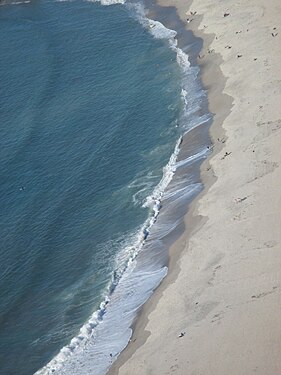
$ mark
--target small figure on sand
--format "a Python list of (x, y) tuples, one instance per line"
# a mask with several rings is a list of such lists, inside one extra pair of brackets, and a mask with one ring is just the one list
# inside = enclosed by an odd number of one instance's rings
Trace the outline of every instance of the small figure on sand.
[(181, 337), (185, 336), (185, 332), (181, 332), (178, 336), (179, 338), (183, 338)]
[(246, 197), (240, 198), (239, 197), (234, 199), (235, 203), (240, 203), (246, 200), (247, 199), (247, 195)]
[(224, 156), (220, 159), (223, 160), (233, 152), (225, 152)]

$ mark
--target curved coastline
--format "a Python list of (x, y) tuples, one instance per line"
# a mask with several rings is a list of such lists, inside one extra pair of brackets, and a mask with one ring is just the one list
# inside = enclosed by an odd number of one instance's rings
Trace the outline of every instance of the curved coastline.
[[(183, 113), (182, 123), (186, 125), (182, 129), (185, 135), (180, 137), (168, 164), (164, 169), (163, 177), (150, 198), (149, 204), (152, 208), (152, 214), (144, 224), (139, 233), (135, 252), (130, 257), (126, 266), (121, 275), (114, 276), (112, 282), (108, 289), (109, 293), (105, 296), (105, 300), (101, 303), (100, 308), (81, 329), (79, 334), (71, 340), (70, 344), (65, 347), (45, 366), (36, 372), (36, 374), (58, 373), (62, 374), (70, 370), (75, 372), (81, 359), (86, 361), (86, 366), (90, 366), (88, 355), (87, 360), (81, 352), (87, 353), (87, 347), (89, 339), (103, 321), (106, 314), (107, 324), (110, 315), (114, 325), (115, 318), (112, 317), (114, 310), (110, 309), (110, 305), (116, 304), (115, 291), (117, 285), (128, 282), (123, 280), (126, 270), (131, 267), (142, 246), (142, 240), (148, 239), (149, 243), (147, 247), (153, 249), (154, 264), (148, 265), (145, 255), (149, 250), (143, 249), (137, 259), (139, 277), (144, 277), (144, 283), (149, 283), (143, 297), (133, 305), (126, 306), (126, 313), (134, 319), (136, 312), (166, 275), (167, 254), (168, 248), (180, 235), (183, 230), (183, 223), (182, 219), (186, 213), (191, 200), (203, 189), (199, 176), (199, 166), (210, 152), (211, 148), (208, 133), (210, 118), (207, 104), (205, 100), (205, 93), (198, 79), (198, 68), (195, 62), (195, 57), (190, 54), (191, 48), (188, 52), (188, 61), (186, 55), (175, 41), (175, 34), (173, 30), (163, 27), (161, 22), (147, 17), (142, 11), (136, 13), (138, 19), (157, 38), (168, 40), (171, 49), (176, 53), (179, 64), (183, 70), (183, 77), (188, 79), (182, 85), (182, 96), (188, 113)], [(120, 353), (113, 343), (111, 348), (107, 348), (108, 353), (103, 353), (98, 360), (99, 363), (103, 362), (105, 367)], [(188, 32), (188, 42), (184, 45), (189, 47), (194, 44), (195, 38)], [(74, 353), (81, 353), (81, 358), (76, 360), (75, 365), (69, 361)], [(152, 243), (158, 241), (158, 236), (161, 240), (163, 248), (159, 250)], [(141, 273), (142, 264), (149, 269), (146, 276)], [(128, 341), (130, 337), (130, 330), (128, 326), (125, 336), (124, 340)], [(112, 5), (111, 1), (101, 1), (102, 5)], [(186, 84), (190, 84), (190, 94), (185, 90)], [(184, 178), (186, 173), (190, 173), (189, 179)], [(169, 215), (172, 211), (172, 218), (164, 218)], [(200, 91), (192, 99), (192, 94), (196, 94), (196, 90)], [(157, 230), (153, 225), (157, 219)], [(102, 343), (98, 340), (97, 348)], [(152, 280), (148, 281), (149, 275)], [(190, 137), (195, 141), (191, 142)]]
[[(207, 219), (198, 213), (198, 204), (201, 198), (206, 195), (217, 179), (213, 172), (210, 162), (212, 158), (224, 148), (224, 144), (213, 140), (219, 138), (226, 139), (224, 130), (222, 126), (224, 120), (231, 111), (233, 98), (223, 92), (227, 81), (220, 68), (222, 57), (214, 52), (210, 57), (212, 63), (200, 60), (199, 56), (203, 48), (208, 49), (215, 37), (198, 29), (202, 16), (198, 15), (192, 25), (187, 23), (184, 15), (188, 13), (192, 6), (192, 0), (183, 5), (171, 0), (159, 0), (155, 1), (147, 0), (145, 4), (148, 10), (148, 17), (161, 22), (166, 28), (171, 28), (177, 32), (178, 46), (188, 53), (191, 64), (199, 67), (200, 71), (199, 77), (202, 87), (207, 93), (206, 111), (214, 115), (210, 124), (208, 131), (212, 144), (212, 153), (199, 166), (199, 176), (204, 188), (186, 206), (186, 211), (176, 232), (170, 239), (169, 244), (168, 273), (149, 299), (140, 309), (132, 327), (132, 336), (128, 345), (120, 354), (107, 373), (107, 375), (118, 375), (120, 369), (148, 339), (151, 333), (147, 328), (149, 321), (149, 316), (156, 308), (166, 288), (175, 282), (181, 269), (180, 260), (184, 252), (188, 251), (189, 239), (206, 223)], [(188, 146), (188, 134), (180, 146), (179, 160)]]
[[(275, 188), (280, 179), (278, 144), (280, 140), (280, 110), (278, 105), (280, 78), (278, 63), (280, 52), (276, 50), (281, 11), (279, 3), (273, 0), (269, 5), (260, 1), (236, 7), (230, 0), (223, 6), (216, 5), (214, 11), (207, 15), (201, 11), (208, 11), (208, 3), (195, 1), (188, 6), (182, 2), (159, 0), (162, 6), (176, 6), (184, 23), (188, 11), (199, 11), (189, 27), (204, 40), (204, 58), (199, 59), (204, 87), (208, 90), (209, 108), (215, 115), (210, 131), (214, 143), (213, 154), (201, 165), (201, 177), (205, 188), (192, 203), (185, 219), (185, 233), (171, 246), (170, 253), (169, 273), (144, 307), (136, 324), (131, 344), (123, 352), (108, 374), (129, 374), (133, 368), (135, 374), (188, 373), (231, 374), (258, 373), (280, 373), (280, 257), (277, 250), (280, 245), (280, 233), (274, 222), (280, 222), (280, 213), (275, 207), (281, 196)], [(224, 40), (214, 52), (211, 48), (219, 38)], [(228, 31), (227, 18), (236, 17)], [(260, 167), (261, 159), (263, 164), (275, 166), (266, 170)], [(235, 174), (236, 180), (227, 172), (227, 166)], [(256, 78), (255, 91), (249, 86)], [(247, 111), (239, 114), (239, 105)], [(232, 152), (236, 154), (236, 158), (227, 158)], [(239, 61), (246, 62), (243, 71)], [(266, 132), (259, 127), (269, 126)], [(184, 288), (186, 292), (180, 293), (179, 287)], [(162, 308), (163, 322), (159, 320)], [(209, 29), (215, 30), (216, 34), (210, 33)], [(188, 278), (188, 271), (194, 273)], [(206, 25), (202, 25), (203, 15)], [(250, 203), (242, 204), (247, 199)], [(242, 167), (241, 161), (247, 165)], [(153, 355), (157, 356), (153, 362)]]
[[(128, 320), (141, 321), (136, 316), (136, 311), (145, 311), (143, 304), (166, 275), (168, 263), (171, 270), (169, 275), (174, 274), (173, 262), (175, 258), (174, 254), (168, 257), (168, 250), (174, 242), (181, 238), (182, 233), (186, 233), (184, 219), (189, 207), (191, 212), (193, 198), (199, 194), (203, 187), (200, 175), (200, 167), (202, 163), (210, 153), (212, 149), (209, 136), (209, 129), (211, 121), (205, 91), (201, 84), (198, 67), (196, 62), (197, 56), (202, 46), (202, 40), (196, 37), (189, 31), (184, 29), (178, 18), (177, 13), (173, 11), (173, 22), (165, 23), (165, 14), (154, 4), (146, 4), (149, 14), (142, 13), (138, 14), (139, 21), (157, 38), (164, 39), (177, 56), (178, 63), (183, 70), (182, 97), (185, 104), (181, 120), (184, 136), (180, 137), (169, 162), (164, 169), (163, 177), (153, 193), (148, 199), (147, 203), (151, 208), (151, 214), (133, 240), (132, 250), (124, 269), (118, 274), (114, 273), (106, 295), (99, 308), (83, 326), (77, 336), (73, 338), (69, 344), (62, 348), (58, 355), (51, 360), (47, 365), (36, 372), (36, 374), (63, 373), (77, 373), (80, 364), (91, 366), (90, 362), (93, 355), (87, 346), (92, 337), (96, 338), (94, 332), (104, 320), (104, 316), (107, 315), (107, 324), (110, 316), (113, 322), (107, 331), (112, 333), (111, 326), (118, 323), (118, 319), (114, 317), (114, 311), (124, 312), (117, 307), (108, 312), (108, 307), (115, 303), (124, 304), (125, 314), (129, 316)], [(136, 297), (137, 301), (127, 303), (123, 294), (118, 291), (116, 297), (114, 293), (119, 284), (124, 284), (122, 289), (131, 288), (126, 278), (126, 272), (132, 265), (136, 259), (139, 264), (131, 282), (138, 277), (147, 285), (142, 296)], [(97, 361), (106, 362), (105, 367), (119, 355), (120, 344), (117, 339), (113, 338), (118, 344), (111, 344), (112, 348), (107, 348)], [(123, 337), (119, 341), (130, 340), (131, 329), (122, 322), (121, 332), (125, 332)], [(75, 360), (75, 365), (67, 362), (74, 353), (80, 353)], [(111, 1), (103, 0), (101, 5), (112, 5)], [(103, 342), (99, 336), (96, 347), (102, 346)], [(143, 244), (147, 239), (148, 243), (143, 250)], [(68, 363), (65, 368), (60, 366), (64, 363)], [(152, 257), (149, 250), (153, 251)]]
[[(80, 352), (75, 358), (75, 364), (67, 366), (66, 373), (80, 373), (80, 367), (86, 354), (86, 362), (90, 367), (81, 371), (87, 373), (93, 365), (91, 358), (96, 354), (102, 362), (107, 364), (112, 360), (111, 353), (118, 354), (123, 347), (119, 347), (119, 341), (129, 340), (131, 332), (127, 318), (135, 317), (136, 311), (143, 303), (166, 274), (166, 267), (168, 260), (168, 246), (179, 234), (182, 229), (181, 217), (185, 214), (188, 202), (203, 188), (198, 176), (198, 166), (201, 162), (210, 152), (209, 139), (207, 135), (207, 128), (209, 124), (209, 115), (202, 110), (200, 105), (196, 105), (198, 100), (205, 97), (205, 92), (200, 88), (197, 93), (197, 78), (198, 68), (195, 66), (191, 68), (187, 57), (178, 47), (174, 37), (175, 31), (166, 29), (158, 22), (144, 18), (145, 25), (155, 37), (164, 39), (163, 49), (168, 50), (169, 46), (176, 54), (171, 60), (172, 64), (176, 65), (175, 56), (186, 74), (194, 75), (194, 81), (187, 79), (187, 83), (191, 85), (190, 92), (196, 95), (189, 95), (189, 87), (182, 86), (182, 102), (195, 105), (186, 106), (187, 111), (183, 115), (184, 131), (197, 140), (194, 144), (190, 142), (190, 150), (187, 146), (189, 136), (184, 140), (180, 137), (170, 160), (164, 169), (164, 176), (149, 199), (150, 215), (143, 227), (143, 221), (139, 227), (140, 231), (136, 235), (138, 241), (137, 245), (133, 236), (128, 236), (132, 243), (125, 250), (127, 263), (116, 266), (116, 270), (109, 281), (108, 293), (113, 300), (103, 293), (101, 298), (105, 297), (99, 308), (87, 322), (83, 321), (76, 331), (77, 335), (72, 340), (73, 334), (53, 362), (54, 366), (47, 366), (38, 371), (38, 373), (65, 373), (65, 369), (59, 370), (61, 364), (68, 361), (74, 353)], [(108, 320), (112, 319), (111, 327), (120, 323), (121, 331), (110, 328), (108, 332), (119, 333), (119, 337), (112, 337), (112, 342), (117, 341), (117, 346), (112, 343), (107, 332), (103, 337), (100, 331), (98, 341), (95, 334), (99, 326), (104, 326), (104, 316)], [(126, 278), (127, 270), (133, 263), (143, 240), (146, 240), (144, 254), (139, 256), (137, 262), (140, 266), (129, 282)], [(83, 354), (84, 343), (88, 344), (90, 340), (94, 342), (94, 349)], [(132, 295), (136, 291), (132, 299), (127, 304), (126, 293)], [(177, 161), (179, 144), (183, 145), (181, 154)], [(174, 175), (176, 169), (176, 174), (169, 189), (165, 189)], [(198, 137), (204, 131), (206, 138)], [(185, 117), (194, 121), (184, 122)], [(186, 184), (185, 174), (190, 175)], [(173, 126), (179, 122), (172, 122)], [(114, 307), (116, 302), (119, 307)], [(170, 155), (174, 150), (170, 149)], [(151, 232), (148, 238), (147, 232)], [(161, 207), (161, 214), (158, 216)], [(99, 344), (102, 348), (100, 351)]]

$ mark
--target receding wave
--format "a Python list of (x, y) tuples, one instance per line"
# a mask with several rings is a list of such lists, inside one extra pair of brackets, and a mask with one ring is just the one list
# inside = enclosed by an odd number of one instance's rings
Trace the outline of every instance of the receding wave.
[[(150, 207), (150, 215), (142, 226), (134, 233), (129, 236), (116, 258), (116, 266), (110, 283), (104, 293), (104, 298), (99, 307), (81, 329), (77, 336), (72, 339), (48, 364), (38, 371), (36, 375), (64, 374), (73, 375), (80, 375), (92, 373), (99, 375), (104, 374), (128, 343), (132, 332), (130, 327), (138, 310), (149, 297), (167, 273), (165, 257), (161, 258), (163, 251), (163, 244), (162, 239), (176, 227), (181, 218), (171, 220), (165, 213), (175, 211), (203, 188), (201, 183), (192, 183), (188, 184), (187, 179), (182, 179), (167, 190), (177, 170), (181, 169), (192, 163), (205, 158), (210, 150), (206, 147), (201, 149), (194, 154), (178, 161), (183, 136), (197, 127), (206, 124), (211, 118), (209, 114), (201, 114), (200, 105), (206, 94), (198, 83), (199, 68), (191, 65), (187, 54), (177, 46), (176, 31), (168, 29), (161, 23), (147, 18), (144, 7), (139, 4), (126, 3), (121, 0), (101, 0), (101, 5), (108, 5), (120, 3), (125, 5), (145, 28), (152, 34), (154, 38), (167, 40), (169, 46), (176, 54), (178, 63), (182, 71), (182, 95), (183, 109), (180, 120), (182, 135), (178, 140), (169, 161), (163, 170), (162, 178), (151, 194), (144, 199), (143, 207)], [(146, 188), (145, 183), (138, 181), (140, 188), (139, 195)], [(138, 193), (132, 198), (137, 201)]]

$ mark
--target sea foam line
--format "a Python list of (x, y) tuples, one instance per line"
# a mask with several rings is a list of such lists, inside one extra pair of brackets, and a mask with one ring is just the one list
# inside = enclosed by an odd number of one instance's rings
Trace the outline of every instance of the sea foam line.
[[(150, 233), (152, 227), (156, 221), (161, 209), (161, 204), (164, 193), (167, 187), (171, 181), (177, 169), (189, 162), (202, 158), (206, 156), (207, 150), (203, 150), (185, 160), (177, 162), (179, 152), (183, 137), (180, 136), (168, 163), (163, 169), (163, 175), (161, 180), (154, 189), (152, 194), (147, 197), (143, 206), (151, 208), (151, 214), (135, 236), (133, 240), (133, 244), (124, 248), (122, 252), (127, 256), (127, 260), (125, 264), (121, 269), (117, 267), (114, 272), (110, 283), (98, 310), (94, 312), (89, 320), (80, 330), (79, 334), (71, 340), (69, 344), (60, 350), (60, 351), (50, 362), (36, 373), (36, 375), (44, 375), (59, 374), (64, 365), (64, 363), (78, 351), (82, 351), (90, 340), (94, 338), (95, 329), (100, 325), (109, 306), (112, 297), (116, 288), (122, 279), (134, 270), (136, 264), (135, 260)], [(204, 115), (198, 118), (197, 113), (200, 107), (199, 103), (205, 94), (202, 89), (198, 90), (196, 84), (198, 71), (191, 67), (188, 57), (177, 45), (176, 35), (176, 31), (168, 29), (161, 23), (147, 18), (144, 7), (139, 4), (125, 3), (125, 0), (100, 0), (101, 5), (123, 4), (134, 11), (138, 20), (155, 38), (168, 40), (169, 46), (176, 54), (178, 63), (181, 68), (184, 75), (183, 79), (182, 98), (185, 107), (184, 114), (181, 122), (186, 121), (183, 125), (183, 133), (186, 133), (195, 127), (210, 120), (210, 116)], [(188, 81), (188, 90), (185, 87), (185, 80)], [(56, 0), (59, 1), (69, 1), (67, 0)], [(120, 347), (119, 352), (124, 348)], [(96, 0), (86, 0), (92, 2)], [(164, 272), (162, 278), (167, 273)], [(188, 91), (192, 93), (188, 95)]]
[(58, 374), (58, 372), (63, 366), (64, 362), (70, 358), (77, 350), (81, 351), (87, 344), (91, 338), (96, 327), (102, 322), (113, 293), (115, 290), (121, 279), (128, 270), (132, 271), (134, 267), (134, 262), (150, 233), (152, 227), (156, 221), (161, 208), (161, 201), (165, 190), (171, 181), (176, 170), (176, 163), (178, 154), (180, 150), (180, 145), (182, 141), (182, 137), (181, 135), (177, 142), (174, 150), (167, 165), (163, 169), (163, 176), (161, 180), (154, 190), (152, 195), (147, 198), (145, 206), (151, 207), (152, 212), (144, 224), (135, 236), (133, 245), (129, 246), (123, 250), (125, 252), (130, 255), (125, 265), (122, 269), (116, 269), (113, 274), (111, 283), (109, 284), (103, 301), (102, 301), (98, 310), (94, 312), (88, 322), (82, 326), (78, 335), (71, 340), (69, 344), (62, 348), (58, 354), (45, 366), (34, 374), (39, 375), (45, 375)]
[(31, 0), (24, 0), (20, 1), (3, 1), (1, 2), (0, 0), (0, 6), (16, 5), (24, 4), (28, 4), (31, 3)]

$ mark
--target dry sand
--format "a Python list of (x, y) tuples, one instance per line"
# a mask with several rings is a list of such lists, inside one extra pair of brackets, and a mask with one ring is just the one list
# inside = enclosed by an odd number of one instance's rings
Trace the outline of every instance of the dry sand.
[[(186, 219), (187, 230), (171, 250), (172, 254), (182, 253), (176, 262), (177, 256), (172, 255), (169, 275), (146, 306), (136, 327), (132, 342), (120, 356), (110, 373), (122, 375), (153, 375), (176, 374), (199, 375), (281, 375), (281, 135), (281, 0), (217, 0), (194, 0), (189, 9), (182, 0), (161, 0), (160, 5), (176, 5), (181, 18), (186, 22), (186, 11), (197, 11), (188, 27), (205, 40), (199, 61), (202, 67), (203, 82), (209, 93), (210, 110), (216, 115), (211, 130), (215, 150), (209, 162), (211, 167), (204, 163), (202, 169), (202, 176), (207, 188), (194, 203), (192, 209)], [(183, 337), (178, 337), (181, 332), (185, 333)]]

